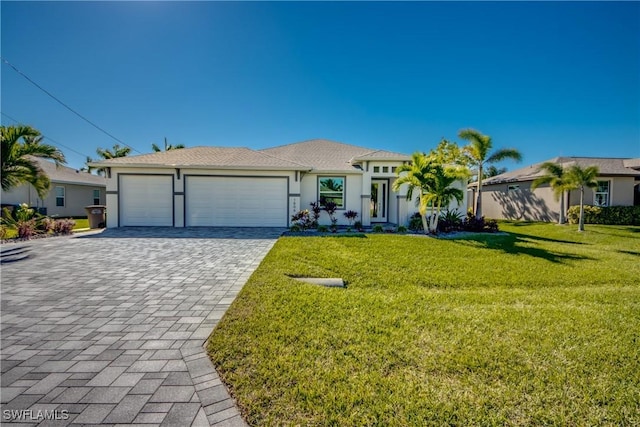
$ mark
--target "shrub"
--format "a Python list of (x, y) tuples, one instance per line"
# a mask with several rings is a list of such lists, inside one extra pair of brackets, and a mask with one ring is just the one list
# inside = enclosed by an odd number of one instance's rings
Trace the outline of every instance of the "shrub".
[(467, 217), (463, 221), (462, 226), (462, 230), (466, 231), (475, 232), (488, 232), (493, 233), (499, 231), (498, 224), (496, 220), (490, 219), (485, 219), (485, 216), (478, 219), (471, 213), (467, 213)]
[(0, 225), (0, 240), (4, 240), (7, 234), (8, 229), (7, 228), (5, 225)]
[(361, 231), (363, 230), (363, 226), (361, 221), (355, 221), (354, 226), (355, 229), (359, 231)]
[(380, 233), (384, 231), (382, 225), (375, 225), (372, 229), (373, 232), (376, 233)]
[(60, 219), (55, 221), (54, 232), (59, 235), (67, 235), (72, 234), (72, 231), (76, 223), (71, 219)]
[(400, 233), (406, 233), (407, 231), (407, 227), (406, 227), (402, 225), (400, 225), (399, 227), (398, 225), (397, 232)]
[[(640, 206), (617, 206), (601, 207), (588, 205), (584, 205), (584, 222), (588, 224), (619, 225), (640, 225)], [(579, 205), (569, 207), (567, 214), (568, 220), (570, 224), (578, 224), (579, 220), (580, 209)]]
[(48, 234), (52, 232), (54, 232), (55, 226), (55, 222), (54, 218), (46, 217), (41, 220), (41, 221), (38, 226), (38, 230), (42, 232), (43, 233)]
[(463, 221), (462, 218), (462, 214), (455, 210), (451, 211), (447, 210), (440, 214), (438, 225), (438, 231), (445, 232), (449, 232), (461, 230)]
[(292, 226), (296, 226), (301, 230), (299, 231), (304, 231), (312, 227), (313, 222), (311, 221), (309, 210), (301, 210), (291, 216)]
[(423, 226), (421, 216), (419, 212), (416, 212), (410, 217), (409, 224), (408, 228), (413, 231), (421, 231), (423, 230)]
[(3, 216), (1, 220), (1, 224), (8, 228), (15, 229), (17, 232), (17, 238), (28, 240), (34, 235), (39, 232), (39, 224), (42, 220), (43, 216), (37, 213), (24, 202), (12, 211), (5, 207), (3, 210)]
[(318, 225), (317, 230), (319, 232), (323, 232), (325, 233), (329, 231), (329, 228), (325, 225)]
[(344, 212), (344, 215), (348, 220), (350, 227), (354, 219), (357, 218), (358, 214), (356, 211), (351, 210)]
[(320, 204), (316, 202), (312, 202), (311, 204), (310, 202), (311, 210), (313, 214), (311, 227), (317, 227), (320, 216), (321, 208)]
[(289, 229), (292, 232), (298, 232), (302, 231), (299, 225), (296, 224), (292, 224)]

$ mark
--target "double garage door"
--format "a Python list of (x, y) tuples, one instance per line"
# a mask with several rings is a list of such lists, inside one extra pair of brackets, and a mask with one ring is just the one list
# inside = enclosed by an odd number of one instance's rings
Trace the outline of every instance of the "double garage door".
[[(287, 223), (287, 179), (278, 177), (237, 177), (185, 176), (184, 206), (175, 207), (184, 210), (185, 226), (277, 227), (285, 227)], [(173, 180), (173, 176), (152, 176), (136, 175), (121, 177), (121, 226), (141, 225), (148, 226), (174, 226)]]

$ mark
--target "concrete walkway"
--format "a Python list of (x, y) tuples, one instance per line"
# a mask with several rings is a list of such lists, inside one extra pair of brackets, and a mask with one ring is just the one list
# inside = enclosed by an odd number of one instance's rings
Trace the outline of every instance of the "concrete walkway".
[(0, 423), (27, 425), (84, 425), (245, 426), (237, 408), (215, 371), (204, 350), (203, 343), (243, 286), (283, 230), (269, 229), (218, 229), (128, 228), (68, 237), (53, 238), (1, 245), (1, 404)]

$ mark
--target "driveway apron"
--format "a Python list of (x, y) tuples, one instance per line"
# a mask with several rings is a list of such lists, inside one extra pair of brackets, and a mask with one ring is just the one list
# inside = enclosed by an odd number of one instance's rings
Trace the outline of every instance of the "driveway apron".
[(203, 344), (247, 280), (283, 230), (275, 229), (226, 229), (122, 228), (76, 236), (3, 244), (1, 248), (1, 424), (40, 425), (115, 425), (138, 424), (170, 426), (245, 426), (238, 410), (207, 356)]

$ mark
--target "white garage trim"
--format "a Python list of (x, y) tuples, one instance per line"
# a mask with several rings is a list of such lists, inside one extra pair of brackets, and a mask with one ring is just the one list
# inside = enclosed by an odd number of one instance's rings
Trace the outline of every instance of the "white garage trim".
[(285, 176), (189, 175), (184, 175), (185, 183), (184, 209), (186, 226), (217, 226), (240, 227), (284, 227), (288, 225), (289, 178)]
[(125, 174), (118, 174), (118, 226), (174, 226), (174, 183), (172, 174)]

